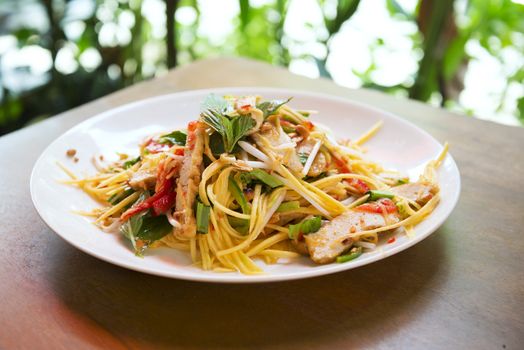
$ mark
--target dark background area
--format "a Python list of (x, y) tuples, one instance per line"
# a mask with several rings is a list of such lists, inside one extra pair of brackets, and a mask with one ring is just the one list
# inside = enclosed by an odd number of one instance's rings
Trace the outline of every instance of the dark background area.
[(139, 81), (163, 74), (169, 69), (202, 58), (218, 56), (244, 56), (287, 67), (293, 72), (313, 77), (324, 76), (344, 86), (371, 88), (441, 106), (460, 112), (514, 125), (524, 122), (524, 0), (378, 0), (374, 1), (342, 0), (337, 1), (237, 0), (3, 0), (0, 4), (0, 135), (74, 107)]

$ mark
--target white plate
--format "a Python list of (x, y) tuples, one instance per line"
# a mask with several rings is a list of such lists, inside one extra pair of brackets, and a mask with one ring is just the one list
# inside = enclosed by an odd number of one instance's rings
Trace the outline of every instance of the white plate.
[[(108, 234), (101, 231), (91, 223), (90, 219), (72, 213), (73, 210), (90, 210), (98, 204), (80, 190), (56, 181), (67, 177), (57, 165), (58, 160), (78, 174), (93, 174), (95, 170), (91, 162), (91, 156), (103, 154), (105, 158), (116, 158), (115, 151), (136, 154), (138, 142), (149, 134), (186, 127), (187, 122), (197, 118), (201, 101), (209, 93), (236, 95), (259, 94), (268, 99), (293, 97), (290, 105), (297, 108), (316, 110), (320, 113), (311, 117), (313, 122), (319, 122), (332, 128), (337, 136), (343, 138), (355, 138), (379, 120), (384, 120), (384, 125), (377, 135), (366, 144), (369, 156), (387, 166), (407, 172), (414, 180), (427, 162), (438, 155), (442, 147), (432, 136), (417, 127), (389, 113), (358, 103), (325, 95), (270, 88), (222, 88), (177, 93), (140, 101), (105, 112), (79, 124), (54, 141), (43, 153), (34, 166), (30, 185), (33, 202), (42, 219), (59, 235), (69, 243), (87, 253), (116, 265), (147, 273), (174, 278), (213, 282), (262, 282), (297, 279), (327, 274), (350, 269), (377, 261), (406, 249), (427, 237), (439, 227), (450, 214), (457, 202), (460, 190), (460, 175), (454, 160), (448, 155), (438, 172), (441, 191), (441, 202), (432, 214), (415, 228), (415, 235), (412, 239), (399, 234), (394, 243), (381, 245), (376, 251), (364, 254), (356, 260), (342, 264), (316, 265), (306, 258), (268, 266), (260, 262), (266, 273), (261, 275), (247, 276), (236, 273), (223, 273), (207, 272), (193, 266), (187, 253), (165, 248), (149, 250), (144, 259), (135, 257), (128, 244), (119, 234)], [(79, 162), (75, 163), (65, 155), (67, 149), (76, 149)]]

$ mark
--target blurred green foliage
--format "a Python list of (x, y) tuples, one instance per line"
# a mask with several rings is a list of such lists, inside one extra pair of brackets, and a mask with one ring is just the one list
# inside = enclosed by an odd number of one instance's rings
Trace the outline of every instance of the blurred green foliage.
[[(256, 6), (248, 0), (238, 0), (234, 15), (223, 20), (224, 27), (233, 26), (222, 39), (201, 35), (202, 1), (188, 0), (3, 0), (0, 5), (0, 135), (17, 129), (37, 120), (56, 114), (136, 82), (164, 73), (169, 68), (205, 57), (227, 55), (245, 56), (288, 67), (296, 58), (314, 60), (320, 76), (332, 77), (329, 64), (331, 42), (359, 10), (360, 0), (318, 0), (318, 10), (322, 17), (322, 28), (316, 28), (316, 44), (324, 50), (298, 53), (290, 47), (303, 44), (286, 34), (285, 28), (291, 0), (257, 1)], [(524, 52), (524, 6), (512, 0), (419, 0), (414, 11), (407, 11), (397, 0), (383, 0), (391, 17), (414, 25), (419, 29), (411, 37), (413, 47), (422, 51), (418, 70), (409, 81), (391, 86), (378, 84), (374, 78), (377, 68), (374, 55), (365, 71), (352, 70), (363, 86), (412, 97), (424, 101), (437, 101), (443, 106), (458, 109), (460, 93), (464, 86), (464, 73), (469, 65), (468, 44), (476, 42), (504, 66), (508, 58), (504, 48), (511, 48), (520, 53)], [(506, 92), (512, 83), (522, 84), (524, 80), (524, 63), (507, 74), (506, 87), (500, 99), (499, 109), (503, 108)], [(524, 123), (524, 96), (515, 103), (514, 113)], [(368, 49), (372, 51), (384, 45), (383, 38), (377, 38)], [(11, 47), (9, 55), (2, 49), (3, 45)]]

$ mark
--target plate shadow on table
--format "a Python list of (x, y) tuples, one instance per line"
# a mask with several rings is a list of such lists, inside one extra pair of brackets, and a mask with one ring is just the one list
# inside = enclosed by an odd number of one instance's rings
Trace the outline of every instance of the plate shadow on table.
[[(111, 265), (85, 254), (62, 242), (56, 245), (59, 250), (55, 256), (55, 262), (47, 277), (56, 294), (74, 314), (90, 319), (127, 345), (132, 344), (148, 344), (159, 348), (188, 347), (196, 348), (284, 346), (289, 347), (336, 344), (338, 339), (355, 339), (359, 345), (371, 346), (399, 331), (398, 323), (414, 322), (427, 305), (427, 294), (446, 278), (449, 269), (446, 257), (446, 233), (441, 229), (425, 240), (405, 251), (383, 260), (357, 269), (326, 276), (296, 281), (246, 285), (201, 283), (176, 280), (148, 275)], [(377, 332), (377, 339), (362, 339), (370, 328)]]

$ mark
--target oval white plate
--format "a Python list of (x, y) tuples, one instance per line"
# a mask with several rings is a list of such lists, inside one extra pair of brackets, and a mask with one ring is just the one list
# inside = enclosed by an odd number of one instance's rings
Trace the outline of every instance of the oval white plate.
[[(91, 162), (92, 155), (104, 155), (105, 159), (116, 159), (115, 151), (136, 154), (137, 144), (147, 135), (186, 127), (188, 121), (197, 119), (201, 100), (211, 92), (221, 95), (237, 95), (258, 94), (268, 99), (293, 97), (290, 105), (297, 108), (318, 110), (318, 114), (311, 117), (313, 122), (319, 122), (332, 128), (337, 136), (343, 138), (355, 138), (379, 120), (384, 120), (384, 125), (377, 135), (366, 144), (369, 157), (389, 167), (408, 173), (415, 180), (427, 162), (438, 155), (442, 147), (432, 136), (417, 127), (389, 113), (361, 104), (325, 95), (270, 88), (222, 88), (177, 93), (140, 101), (111, 110), (89, 119), (71, 129), (57, 139), (45, 150), (36, 163), (32, 172), (30, 188), (33, 202), (42, 219), (59, 235), (69, 243), (89, 254), (117, 265), (139, 271), (167, 277), (212, 282), (262, 282), (297, 279), (327, 274), (362, 266), (395, 254), (415, 244), (428, 236), (438, 228), (450, 214), (457, 202), (460, 190), (460, 175), (454, 160), (448, 155), (438, 172), (441, 191), (441, 202), (432, 214), (415, 228), (415, 236), (411, 238), (399, 234), (393, 244), (383, 243), (376, 251), (364, 254), (356, 260), (342, 264), (314, 265), (307, 257), (269, 266), (259, 261), (266, 273), (261, 275), (247, 276), (236, 273), (223, 273), (207, 272), (193, 266), (187, 253), (165, 248), (151, 249), (143, 259), (135, 257), (128, 244), (121, 235), (104, 233), (92, 224), (90, 219), (72, 213), (73, 210), (89, 210), (99, 205), (77, 188), (61, 184), (56, 180), (68, 178), (57, 165), (58, 160), (79, 175), (92, 174), (96, 171)], [(79, 162), (75, 163), (65, 155), (67, 149), (76, 149)]]

